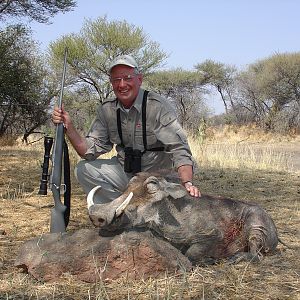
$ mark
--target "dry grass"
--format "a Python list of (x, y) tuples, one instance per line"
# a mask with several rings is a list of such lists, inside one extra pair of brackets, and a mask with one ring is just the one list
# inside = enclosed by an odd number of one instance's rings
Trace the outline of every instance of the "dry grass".
[[(271, 214), (278, 228), (280, 238), (288, 244), (298, 248), (290, 249), (280, 244), (275, 255), (269, 256), (257, 264), (243, 262), (236, 265), (219, 264), (219, 265), (197, 268), (191, 272), (179, 275), (163, 274), (161, 278), (136, 281), (129, 281), (125, 276), (116, 281), (91, 284), (76, 281), (67, 273), (59, 283), (45, 283), (37, 281), (29, 275), (22, 273), (13, 266), (20, 245), (25, 241), (49, 231), (50, 207), (53, 201), (51, 195), (43, 197), (37, 195), (41, 172), (40, 166), (43, 158), (42, 142), (28, 146), (4, 146), (0, 150), (0, 299), (300, 299), (300, 283), (299, 248), (300, 244), (299, 227), (300, 214), (299, 210), (300, 180), (299, 175), (293, 171), (285, 160), (290, 155), (282, 153), (276, 157), (276, 145), (264, 142), (256, 143), (256, 150), (252, 150), (252, 143), (240, 148), (235, 140), (231, 144), (228, 138), (224, 146), (211, 141), (199, 149), (195, 140), (193, 147), (200, 166), (196, 179), (202, 191), (210, 194), (227, 196), (259, 203)], [(68, 230), (72, 231), (91, 226), (86, 210), (85, 197), (73, 177), (72, 180), (73, 186), (71, 219)], [(72, 155), (73, 166), (77, 159), (76, 155)]]
[(195, 140), (190, 142), (193, 153), (198, 163), (202, 166), (207, 166), (219, 168), (247, 168), (261, 170), (286, 171), (289, 172), (295, 170), (294, 164), (291, 153), (287, 151), (278, 151), (278, 145), (245, 144), (247, 143), (240, 144), (229, 142), (217, 143), (209, 142), (211, 143), (206, 143), (200, 147)]
[(200, 166), (220, 168), (248, 168), (256, 170), (267, 170), (293, 172), (299, 172), (300, 168), (300, 140), (299, 136), (279, 136), (271, 133), (265, 134), (260, 130), (254, 126), (242, 127), (238, 129), (233, 126), (226, 126), (216, 132), (216, 128), (208, 128), (205, 134), (205, 142), (203, 143), (203, 137), (193, 137), (189, 139), (193, 154)]

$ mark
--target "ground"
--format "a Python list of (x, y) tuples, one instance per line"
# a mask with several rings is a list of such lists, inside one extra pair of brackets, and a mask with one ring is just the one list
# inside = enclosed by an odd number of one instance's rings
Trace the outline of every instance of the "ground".
[[(76, 281), (68, 274), (58, 283), (42, 283), (14, 268), (14, 261), (22, 242), (49, 231), (50, 210), (53, 202), (51, 192), (46, 196), (37, 195), (40, 181), (43, 154), (40, 146), (33, 145), (29, 147), (1, 147), (0, 153), (0, 299), (300, 299), (300, 286), (299, 245), (300, 247), (299, 220), (300, 176), (296, 169), (285, 171), (258, 171), (254, 169), (214, 168), (203, 168), (196, 174), (196, 180), (203, 193), (218, 195), (259, 203), (270, 213), (278, 229), (279, 236), (291, 249), (279, 243), (275, 254), (266, 257), (259, 263), (249, 263), (243, 262), (236, 265), (228, 265), (224, 262), (217, 265), (198, 268), (189, 273), (184, 272), (180, 275), (162, 274), (162, 278), (154, 278), (149, 280), (131, 281), (124, 277), (114, 282), (99, 282), (91, 285)], [(68, 230), (72, 231), (82, 228), (92, 227), (87, 215), (85, 196), (72, 177), (73, 186), (71, 215)], [(290, 152), (296, 158), (294, 166), (299, 166), (299, 148), (294, 148), (289, 144), (282, 145), (277, 151), (283, 151), (291, 158)], [(72, 156), (72, 166), (78, 158)]]

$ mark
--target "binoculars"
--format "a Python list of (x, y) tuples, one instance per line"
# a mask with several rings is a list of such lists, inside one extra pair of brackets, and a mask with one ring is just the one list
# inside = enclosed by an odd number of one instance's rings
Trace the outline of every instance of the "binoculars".
[(124, 167), (124, 171), (127, 173), (131, 173), (135, 174), (139, 172), (141, 172), (141, 163), (142, 151), (134, 149), (131, 147), (125, 147), (124, 150), (125, 154)]
[(49, 168), (49, 161), (51, 156), (50, 154), (53, 143), (53, 138), (51, 137), (45, 137), (44, 140), (44, 151), (45, 149), (44, 156), (44, 160), (42, 166), (42, 177), (40, 182), (40, 186), (38, 194), (43, 195), (47, 195), (47, 191), (49, 176), (48, 172)]

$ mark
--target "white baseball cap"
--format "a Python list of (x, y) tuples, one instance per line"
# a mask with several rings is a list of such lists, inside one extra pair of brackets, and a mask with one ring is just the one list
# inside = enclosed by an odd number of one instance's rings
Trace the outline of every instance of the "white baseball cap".
[(122, 55), (115, 58), (110, 65), (109, 70), (110, 73), (112, 69), (112, 68), (116, 66), (117, 65), (125, 65), (134, 68), (138, 69), (138, 65), (136, 61), (132, 56), (128, 55)]

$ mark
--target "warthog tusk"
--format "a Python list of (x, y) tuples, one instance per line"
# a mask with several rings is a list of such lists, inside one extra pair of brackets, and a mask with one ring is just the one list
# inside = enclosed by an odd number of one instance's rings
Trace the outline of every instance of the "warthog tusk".
[(131, 200), (133, 196), (133, 194), (131, 191), (130, 193), (127, 197), (122, 203), (116, 210), (116, 212), (115, 212), (117, 217), (122, 213)]
[(94, 187), (89, 193), (87, 197), (87, 204), (89, 210), (90, 208), (90, 207), (94, 205), (94, 203), (93, 198), (96, 191), (101, 188), (100, 184), (99, 186)]

